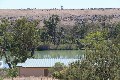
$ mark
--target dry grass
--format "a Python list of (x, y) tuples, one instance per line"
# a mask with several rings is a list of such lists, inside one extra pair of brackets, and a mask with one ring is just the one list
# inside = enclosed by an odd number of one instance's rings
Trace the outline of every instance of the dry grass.
[(98, 15), (96, 14), (100, 15), (98, 14), (104, 15), (119, 14), (120, 12), (120, 10), (119, 9), (115, 9), (103, 10), (87, 10), (89, 9), (84, 10), (76, 9), (72, 10), (72, 9), (58, 10), (53, 10), (47, 9), (49, 10), (45, 9), (42, 9), (44, 10), (40, 9), (29, 10), (25, 10), (11, 9), (0, 9), (0, 15), (3, 16), (24, 16), (22, 15), (26, 16), (24, 15), (33, 16), (38, 16), (39, 14), (40, 17), (45, 15), (49, 15), (56, 14), (64, 16), (67, 15), (88, 15), (86, 14), (93, 15), (95, 14)]
[[(57, 79), (46, 77), (16, 77), (18, 78), (14, 78), (14, 80), (59, 80)], [(13, 80), (10, 78), (5, 78), (7, 79), (3, 79), (6, 80)]]
[[(25, 17), (32, 19), (39, 19), (40, 21), (40, 22), (39, 26), (42, 27), (44, 25), (43, 22), (44, 19), (48, 19), (51, 15), (56, 14), (60, 16), (61, 21), (60, 25), (64, 26), (65, 25), (69, 25), (73, 26), (76, 21), (72, 20), (71, 22), (71, 20), (63, 21), (63, 18), (68, 19), (71, 15), (72, 17), (75, 16), (75, 17), (74, 19), (79, 16), (81, 15), (87, 18), (88, 17), (87, 15), (91, 16), (94, 15), (119, 15), (120, 13), (120, 9), (115, 8), (117, 9), (113, 9), (97, 10), (93, 10), (87, 9), (83, 10), (77, 9), (66, 9), (62, 10), (58, 9), (57, 10), (49, 9), (30, 9), (32, 10), (26, 9), (0, 9), (0, 18), (7, 17), (12, 17), (13, 21), (14, 19), (18, 19), (24, 16)], [(113, 21), (120, 21), (118, 20), (120, 19), (115, 18), (115, 20), (113, 18)]]

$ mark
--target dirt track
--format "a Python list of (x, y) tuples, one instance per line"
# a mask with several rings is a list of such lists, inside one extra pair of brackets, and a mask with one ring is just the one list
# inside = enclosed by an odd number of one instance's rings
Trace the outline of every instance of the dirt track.
[[(59, 80), (57, 79), (50, 78), (44, 77), (22, 77), (20, 78), (14, 78), (14, 80)], [(6, 80), (13, 80), (10, 78), (8, 79), (3, 79)]]

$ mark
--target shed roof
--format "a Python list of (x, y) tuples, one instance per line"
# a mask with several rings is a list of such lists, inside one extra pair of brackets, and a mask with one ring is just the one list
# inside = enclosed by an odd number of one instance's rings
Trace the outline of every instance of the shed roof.
[(54, 63), (61, 62), (59, 63), (64, 63), (64, 65), (69, 66), (67, 65), (78, 60), (80, 59), (28, 59), (24, 62), (26, 63), (18, 63), (17, 66), (20, 67), (20, 66), (23, 67), (52, 67), (56, 64)]

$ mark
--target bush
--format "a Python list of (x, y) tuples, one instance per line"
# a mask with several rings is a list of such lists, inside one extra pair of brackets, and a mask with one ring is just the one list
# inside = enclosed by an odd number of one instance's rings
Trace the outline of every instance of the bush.
[(62, 44), (58, 45), (50, 44), (42, 44), (44, 45), (39, 45), (37, 48), (38, 51), (45, 50), (77, 50), (78, 48), (79, 47), (75, 44)]
[(17, 68), (11, 68), (13, 69), (8, 69), (7, 72), (7, 76), (12, 78), (13, 80), (13, 78), (18, 76), (18, 72)]
[(56, 78), (59, 79), (63, 78), (61, 73), (59, 71), (55, 71), (52, 75), (54, 75), (52, 76)]
[(59, 50), (77, 50), (78, 49), (76, 44), (61, 44), (56, 48)]
[(54, 77), (58, 79), (62, 79), (63, 77), (62, 70), (65, 70), (63, 69), (67, 67), (62, 63), (58, 62), (56, 63), (55, 64), (51, 69), (50, 67), (49, 71), (52, 75)]
[(4, 78), (0, 76), (0, 80), (4, 80)]
[(46, 50), (78, 50), (79, 48), (80, 47), (76, 44), (68, 44), (70, 43), (63, 44), (55, 45), (51, 43), (40, 43), (42, 44), (37, 47), (37, 51)]
[[(97, 32), (92, 32), (88, 34), (85, 38), (84, 40), (83, 38), (83, 42), (86, 46), (85, 47), (86, 53), (84, 54), (85, 58), (80, 61), (77, 61), (73, 63), (71, 63), (65, 72), (65, 73), (62, 74), (64, 75), (63, 78), (65, 80), (120, 80), (120, 41), (118, 36), (116, 39), (108, 40), (106, 40), (106, 34), (104, 32), (100, 32), (96, 31)], [(92, 45), (89, 48), (88, 44)]]

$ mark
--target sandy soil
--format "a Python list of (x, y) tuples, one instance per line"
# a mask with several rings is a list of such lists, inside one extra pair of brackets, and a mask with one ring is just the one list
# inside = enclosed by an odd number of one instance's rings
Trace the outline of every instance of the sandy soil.
[[(22, 78), (18, 77), (20, 78), (14, 78), (14, 80), (59, 80), (57, 79), (45, 77), (20, 77)], [(6, 79), (3, 80), (13, 80), (10, 78)]]

